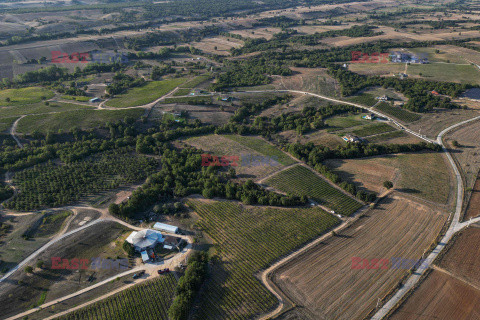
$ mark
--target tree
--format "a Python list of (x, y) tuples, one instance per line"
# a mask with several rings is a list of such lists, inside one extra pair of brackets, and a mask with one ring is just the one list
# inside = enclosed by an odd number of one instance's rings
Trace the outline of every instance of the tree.
[(38, 262), (37, 260), (36, 267), (39, 268), (43, 268), (44, 265), (44, 261), (40, 260)]
[(391, 189), (393, 187), (393, 183), (390, 181), (384, 181), (383, 186), (388, 189)]
[(135, 250), (132, 244), (131, 244), (126, 241), (125, 240), (122, 246), (124, 250), (129, 256), (133, 256), (135, 254)]
[(33, 273), (33, 268), (30, 266), (26, 266), (24, 270), (25, 270), (25, 272), (29, 274)]
[(6, 100), (6, 102), (10, 102), (12, 100), (8, 97), (4, 100)]
[(113, 215), (119, 215), (120, 211), (120, 209), (118, 205), (118, 204), (113, 203), (109, 205), (109, 213)]

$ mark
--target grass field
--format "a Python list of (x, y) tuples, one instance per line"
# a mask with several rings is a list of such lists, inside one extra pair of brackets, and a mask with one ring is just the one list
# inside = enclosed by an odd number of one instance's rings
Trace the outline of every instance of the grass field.
[(375, 108), (380, 111), (398, 119), (398, 120), (409, 123), (415, 121), (420, 120), (422, 116), (399, 107), (395, 107), (387, 103), (379, 103)]
[(0, 132), (6, 132), (13, 124), (18, 118), (16, 117), (11, 117), (9, 118), (0, 118)]
[(359, 202), (333, 187), (327, 182), (305, 167), (298, 165), (283, 171), (266, 180), (265, 183), (281, 191), (289, 193), (294, 195), (301, 196), (305, 195), (312, 198), (316, 201), (332, 209), (337, 213), (347, 216), (351, 215), (358, 210), (362, 206)]
[(437, 81), (457, 82), (460, 83), (476, 84), (480, 84), (480, 71), (474, 65), (466, 64), (435, 63), (428, 64), (409, 64), (407, 74)]
[(75, 127), (81, 129), (96, 128), (104, 125), (108, 122), (112, 122), (123, 119), (127, 117), (139, 118), (144, 112), (140, 107), (139, 109), (117, 110), (79, 110), (57, 113), (53, 114), (37, 115), (28, 116), (19, 121), (17, 132), (24, 134), (30, 134), (35, 131), (46, 134), (48, 131), (57, 132), (61, 130), (64, 132), (68, 132)]
[(183, 96), (188, 95), (191, 91), (191, 89), (187, 88), (180, 88), (172, 95), (175, 96)]
[(86, 110), (93, 109), (94, 107), (78, 105), (69, 103), (57, 102), (49, 102), (48, 106), (43, 103), (37, 103), (26, 105), (18, 105), (0, 108), (0, 118), (18, 117), (22, 115), (35, 114), (39, 114), (55, 112), (59, 112), (75, 110)]
[(82, 102), (87, 102), (91, 99), (90, 97), (82, 96), (77, 96), (66, 95), (62, 96), (62, 99), (71, 100)]
[(378, 134), (390, 132), (396, 130), (396, 129), (389, 125), (385, 123), (375, 123), (377, 124), (373, 124), (365, 126), (359, 129), (353, 130), (352, 133), (360, 137), (363, 137)]
[(344, 99), (344, 100), (355, 103), (360, 104), (365, 106), (370, 107), (377, 103), (378, 102), (372, 94), (366, 93), (362, 93), (361, 95), (353, 96)]
[(205, 104), (211, 104), (212, 102), (212, 97), (210, 96), (189, 96), (187, 97), (173, 97), (167, 98), (162, 101), (162, 103), (166, 104), (173, 103), (177, 103), (196, 104), (202, 105)]
[(274, 156), (278, 158), (278, 162), (284, 165), (289, 165), (297, 162), (291, 158), (286, 154), (274, 146), (270, 144), (264, 140), (260, 138), (247, 136), (231, 135), (226, 135), (227, 138), (241, 144), (262, 154), (266, 156)]
[(211, 76), (208, 74), (204, 74), (206, 75), (201, 75), (196, 77), (191, 80), (188, 81), (181, 85), (181, 88), (189, 88), (191, 89), (196, 87), (202, 83), (210, 79)]
[(197, 223), (200, 228), (206, 232), (213, 241), (220, 261), (212, 266), (212, 276), (207, 282), (201, 305), (197, 319), (248, 319), (272, 309), (277, 303), (276, 298), (258, 281), (254, 275), (282, 256), (290, 252), (304, 243), (328, 231), (340, 221), (336, 218), (317, 208), (298, 209), (276, 208), (244, 207), (233, 201), (220, 201), (191, 200), (187, 203), (201, 218)]
[(173, 300), (177, 283), (173, 274), (167, 274), (133, 287), (79, 310), (58, 318), (62, 320), (89, 319), (109, 319), (113, 320), (130, 319), (148, 319), (169, 320), (167, 312)]
[[(46, 99), (50, 99), (54, 96), (53, 92), (44, 88), (36, 87), (27, 87), (29, 88), (10, 89), (0, 90), (0, 106), (7, 106), (22, 105), (34, 103), (42, 101), (42, 96)], [(5, 101), (9, 97), (10, 102)]]
[(185, 82), (186, 79), (182, 78), (176, 78), (167, 80), (149, 82), (141, 87), (134, 88), (130, 89), (125, 93), (117, 96), (107, 102), (106, 105), (113, 107), (121, 108), (137, 106), (144, 105), (154, 101), (159, 98), (165, 95), (174, 89), (178, 86)]
[(337, 116), (326, 119), (325, 122), (329, 127), (327, 130), (330, 131), (335, 131), (362, 125), (370, 123), (370, 121), (368, 121), (361, 119), (361, 116), (357, 115), (348, 115), (346, 116)]
[(32, 228), (25, 233), (31, 238), (41, 237), (49, 237), (55, 235), (55, 233), (59, 231), (68, 217), (73, 213), (69, 211), (61, 211), (52, 214), (48, 214), (43, 217), (39, 225)]

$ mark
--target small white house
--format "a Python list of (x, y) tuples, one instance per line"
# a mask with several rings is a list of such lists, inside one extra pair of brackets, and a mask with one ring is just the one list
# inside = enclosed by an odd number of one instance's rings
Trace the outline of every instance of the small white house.
[(163, 231), (176, 234), (177, 232), (178, 234), (179, 229), (178, 227), (162, 223), (158, 222), (154, 224), (153, 228), (157, 230)]
[(147, 251), (142, 251), (141, 254), (142, 260), (144, 263), (149, 261), (150, 259), (148, 255)]

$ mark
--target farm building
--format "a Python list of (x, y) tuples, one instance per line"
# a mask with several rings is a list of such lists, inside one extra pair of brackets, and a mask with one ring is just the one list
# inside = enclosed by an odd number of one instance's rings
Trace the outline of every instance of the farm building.
[(373, 114), (368, 114), (362, 117), (365, 119), (368, 120), (373, 120), (375, 119), (375, 115)]
[(164, 241), (163, 243), (163, 247), (170, 250), (179, 249), (181, 245), (181, 244), (185, 241), (181, 238), (170, 236), (166, 236)]
[(126, 241), (134, 246), (136, 251), (145, 251), (146, 249), (155, 247), (159, 243), (163, 243), (164, 239), (163, 235), (159, 232), (154, 230), (149, 229), (145, 229), (140, 231), (134, 231), (127, 237)]
[(142, 251), (141, 254), (142, 260), (144, 263), (149, 261), (150, 260), (150, 256), (149, 258), (148, 254), (146, 250), (144, 251)]
[(347, 142), (358, 143), (362, 141), (356, 136), (349, 134), (348, 134), (344, 136), (343, 135), (342, 139)]
[(377, 100), (382, 101), (387, 101), (390, 99), (385, 95), (384, 95), (380, 97), (376, 97)]
[(178, 227), (158, 222), (154, 224), (153, 228), (159, 230), (176, 234), (177, 232), (178, 234), (179, 229)]
[(96, 97), (94, 98), (93, 98), (89, 100), (91, 103), (99, 102), (102, 100), (100, 98)]

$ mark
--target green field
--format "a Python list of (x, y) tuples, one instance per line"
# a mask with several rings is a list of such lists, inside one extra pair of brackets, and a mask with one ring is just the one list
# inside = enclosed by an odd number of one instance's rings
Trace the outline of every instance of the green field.
[[(44, 88), (38, 87), (28, 87), (26, 88), (12, 89), (0, 90), (0, 106), (7, 106), (22, 105), (34, 103), (42, 101), (42, 97), (46, 99), (50, 99), (54, 96), (53, 92)], [(10, 102), (5, 101), (9, 97)]]
[(396, 130), (395, 128), (385, 123), (376, 123), (374, 124), (368, 125), (363, 127), (359, 129), (353, 130), (352, 133), (357, 136), (362, 137), (378, 134), (394, 131)]
[(52, 214), (45, 214), (38, 226), (32, 228), (26, 232), (29, 238), (37, 238), (50, 237), (56, 234), (61, 229), (67, 218), (73, 213), (70, 211), (59, 211), (61, 212), (56, 212)]
[(82, 96), (75, 96), (65, 95), (61, 97), (62, 99), (71, 100), (82, 102), (87, 102), (91, 99), (90, 97)]
[(408, 66), (407, 74), (414, 76), (419, 76), (426, 79), (438, 81), (455, 82), (473, 84), (480, 84), (480, 70), (476, 67), (474, 65), (466, 64), (438, 63), (432, 63), (428, 64), (412, 64)]
[(80, 105), (60, 102), (49, 102), (48, 106), (43, 103), (36, 103), (27, 105), (23, 105), (4, 107), (0, 108), (0, 118), (18, 117), (22, 115), (35, 114), (42, 114), (47, 113), (68, 111), (75, 110), (87, 110), (95, 108), (93, 107)]
[(9, 118), (0, 118), (0, 132), (7, 132), (9, 129), (18, 118), (16, 117), (11, 117)]
[(206, 75), (201, 75), (196, 77), (191, 80), (188, 81), (181, 86), (183, 88), (189, 88), (191, 89), (196, 87), (202, 83), (210, 79), (211, 76), (208, 74), (204, 74)]
[(394, 131), (378, 135), (371, 137), (367, 138), (370, 143), (379, 143), (386, 140), (396, 138), (404, 137), (408, 137), (408, 134), (403, 131), (399, 130), (395, 130), (397, 131)]
[(368, 93), (363, 93), (360, 95), (349, 97), (345, 99), (344, 100), (355, 103), (360, 104), (365, 106), (370, 107), (377, 103), (378, 102), (372, 94)]
[(130, 89), (125, 93), (118, 95), (112, 99), (105, 104), (112, 107), (122, 108), (145, 105), (152, 102), (165, 95), (176, 88), (178, 86), (185, 82), (186, 78), (177, 78), (173, 79), (159, 81), (155, 81), (149, 82), (143, 86)]
[(380, 103), (374, 108), (391, 116), (396, 118), (401, 121), (409, 123), (421, 119), (421, 115), (417, 114), (401, 108), (402, 107), (395, 107), (387, 103)]
[(244, 207), (233, 201), (223, 201), (219, 202), (195, 200), (191, 200), (187, 203), (201, 218), (196, 224), (205, 231), (214, 242), (216, 251), (220, 259), (211, 268), (211, 278), (206, 282), (205, 293), (201, 299), (199, 313), (195, 319), (249, 319), (270, 310), (277, 304), (277, 300), (257, 279), (255, 275), (276, 260), (302, 245), (326, 232), (339, 223), (337, 218), (326, 213), (318, 208), (298, 208), (292, 209), (280, 208)]
[(174, 103), (195, 104), (202, 105), (207, 104), (211, 104), (212, 102), (212, 96), (190, 96), (186, 97), (175, 97), (167, 98), (161, 102), (165, 104)]
[(279, 149), (260, 138), (246, 136), (232, 135), (226, 135), (226, 137), (245, 146), (258, 152), (266, 156), (274, 156), (278, 158), (278, 162), (284, 165), (290, 165), (295, 163), (296, 161), (280, 150)]
[(64, 132), (68, 132), (75, 127), (80, 129), (97, 128), (103, 126), (108, 122), (112, 122), (124, 119), (126, 117), (138, 118), (144, 113), (144, 109), (138, 108), (139, 109), (117, 110), (79, 110), (49, 114), (27, 116), (19, 121), (17, 132), (24, 134), (30, 134), (35, 131), (46, 134), (48, 131), (57, 132), (61, 130)]
[(120, 292), (108, 298), (58, 318), (60, 320), (93, 319), (107, 319), (112, 320), (135, 319), (149, 319), (168, 320), (167, 312), (173, 300), (175, 289), (177, 282), (173, 274), (167, 274)]
[(368, 124), (370, 121), (365, 120), (361, 119), (361, 116), (355, 115), (349, 115), (347, 116), (336, 116), (326, 119), (324, 123), (328, 125), (328, 127), (327, 131), (331, 132), (333, 131), (337, 131), (343, 129), (354, 127), (366, 124)]
[(189, 94), (192, 90), (188, 88), (180, 88), (172, 95), (175, 96), (185, 96)]
[(283, 171), (266, 180), (265, 184), (269, 185), (281, 191), (298, 196), (308, 196), (321, 204), (326, 206), (338, 213), (347, 216), (349, 216), (356, 212), (362, 206), (359, 202), (343, 193), (332, 186), (309, 169), (299, 165)]

